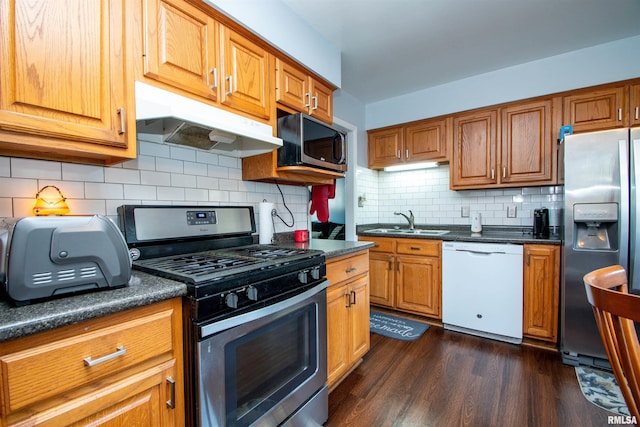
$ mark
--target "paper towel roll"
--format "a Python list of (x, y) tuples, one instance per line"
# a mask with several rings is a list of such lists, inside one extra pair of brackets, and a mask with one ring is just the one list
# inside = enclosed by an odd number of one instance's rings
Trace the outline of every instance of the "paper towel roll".
[(274, 232), (273, 227), (273, 222), (271, 213), (274, 208), (274, 204), (267, 202), (261, 202), (259, 206), (259, 244), (271, 244)]

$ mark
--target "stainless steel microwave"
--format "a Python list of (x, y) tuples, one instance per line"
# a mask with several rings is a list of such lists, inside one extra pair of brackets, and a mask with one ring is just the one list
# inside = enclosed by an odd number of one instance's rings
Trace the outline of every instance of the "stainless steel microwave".
[(336, 171), (343, 172), (347, 171), (347, 141), (346, 134), (314, 118), (304, 114), (299, 113), (278, 118), (278, 137), (283, 140), (283, 146), (278, 149), (278, 166), (309, 166)]

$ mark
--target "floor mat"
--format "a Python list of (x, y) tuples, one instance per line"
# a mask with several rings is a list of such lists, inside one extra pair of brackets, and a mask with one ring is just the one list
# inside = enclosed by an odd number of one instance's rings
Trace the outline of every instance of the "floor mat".
[(601, 408), (620, 415), (630, 415), (621, 392), (613, 374), (607, 371), (583, 366), (576, 366), (575, 371), (583, 394), (587, 400)]
[(429, 328), (428, 324), (399, 317), (374, 311), (370, 311), (370, 328), (371, 332), (391, 338), (407, 341), (412, 341), (417, 339)]

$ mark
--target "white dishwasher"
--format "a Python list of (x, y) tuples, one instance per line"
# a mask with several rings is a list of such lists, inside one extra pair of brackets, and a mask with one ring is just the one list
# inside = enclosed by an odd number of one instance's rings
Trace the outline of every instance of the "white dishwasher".
[(445, 242), (442, 247), (442, 319), (445, 329), (448, 329), (514, 343), (522, 343), (523, 292), (523, 249), (522, 245), (508, 244), (464, 242)]

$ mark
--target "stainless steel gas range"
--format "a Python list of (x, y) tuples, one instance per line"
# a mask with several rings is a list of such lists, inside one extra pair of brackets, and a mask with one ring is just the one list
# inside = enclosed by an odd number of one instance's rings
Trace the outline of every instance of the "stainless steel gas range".
[(184, 300), (185, 370), (187, 426), (298, 426), (321, 425), (327, 420), (328, 405), (326, 353), (326, 275), (325, 259), (322, 251), (253, 244), (252, 234), (256, 232), (253, 208), (233, 206), (161, 206), (125, 205), (118, 209), (119, 223), (128, 245), (133, 262), (133, 268), (187, 283), (188, 295)]

